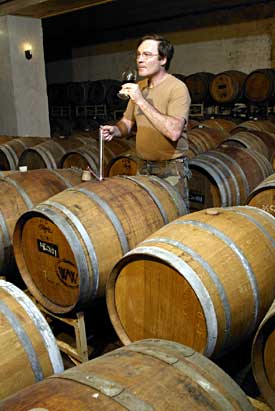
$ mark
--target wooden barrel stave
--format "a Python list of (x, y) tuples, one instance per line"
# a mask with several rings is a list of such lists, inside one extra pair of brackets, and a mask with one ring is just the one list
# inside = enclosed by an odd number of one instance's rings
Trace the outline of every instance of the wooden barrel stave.
[(16, 405), (16, 411), (24, 411), (31, 408), (37, 409), (42, 405), (52, 411), (57, 411), (61, 409), (73, 411), (103, 410), (112, 411), (128, 410), (159, 411), (177, 410), (216, 411), (220, 410), (243, 411), (252, 411), (253, 408), (243, 392), (235, 382), (223, 371), (211, 361), (187, 347), (169, 341), (159, 340), (143, 340), (121, 348), (101, 357), (66, 371), (61, 375), (49, 378), (41, 383), (26, 389), (15, 396), (7, 399), (3, 404), (3, 411), (13, 411)]
[(269, 175), (272, 174), (272, 167), (266, 158), (262, 155), (243, 148), (228, 146), (225, 144), (214, 150), (209, 151), (191, 159), (189, 164), (192, 174), (193, 174), (189, 182), (190, 202), (190, 209), (194, 211), (215, 206), (241, 205), (246, 203), (249, 193), (262, 181)]
[(5, 398), (17, 392), (23, 388), (35, 383), (54, 373), (59, 373), (64, 370), (62, 360), (54, 337), (48, 324), (38, 309), (32, 302), (29, 297), (14, 285), (4, 280), (0, 280), (0, 318), (1, 322), (0, 341), (1, 361), (0, 376), (1, 380), (0, 385), (0, 399)]
[(165, 226), (147, 238), (122, 258), (113, 269), (107, 284), (107, 302), (109, 314), (113, 325), (119, 337), (124, 344), (143, 338), (165, 338), (185, 344), (206, 355), (218, 357), (252, 335), (273, 299), (275, 291), (275, 276), (271, 274), (275, 255), (273, 246), (275, 237), (275, 220), (267, 213), (252, 207), (234, 207), (203, 210), (180, 218)]
[(17, 220), (21, 214), (40, 202), (45, 200), (63, 190), (77, 184), (81, 184), (81, 173), (77, 170), (70, 169), (66, 170), (50, 170), (45, 169), (41, 170), (36, 170), (28, 171), (23, 173), (18, 171), (10, 172), (4, 172), (0, 177), (0, 194), (1, 198), (0, 225), (1, 236), (2, 240), (0, 244), (0, 270), (8, 276), (12, 277), (15, 270), (12, 242), (13, 231)]
[(272, 409), (264, 402), (258, 400), (254, 398), (248, 396), (249, 401), (250, 401), (254, 408), (254, 411), (272, 411)]
[(138, 174), (138, 171), (143, 161), (137, 156), (135, 151), (131, 150), (120, 155), (113, 157), (109, 162), (106, 167), (106, 175), (107, 177), (111, 177), (119, 175), (128, 175), (132, 176)]
[(247, 77), (244, 84), (244, 94), (246, 98), (250, 103), (255, 104), (263, 104), (270, 103), (274, 102), (275, 94), (275, 74), (274, 70), (270, 69), (258, 69), (250, 73)]
[(24, 150), (29, 147), (33, 147), (49, 139), (40, 137), (24, 137), (20, 138), (15, 138), (6, 142), (6, 143), (0, 145), (0, 170), (15, 170), (18, 168), (19, 162), (20, 157)]
[(228, 133), (225, 131), (207, 127), (197, 126), (199, 127), (193, 129), (187, 133), (188, 137), (189, 147), (194, 154), (198, 154), (209, 150), (215, 148), (219, 145), (228, 137)]
[(27, 166), (29, 170), (37, 169), (41, 169), (45, 168), (52, 169), (62, 168), (60, 165), (62, 157), (70, 150), (77, 147), (82, 146), (82, 139), (51, 139), (48, 141), (37, 145), (37, 146), (29, 148), (23, 151), (19, 159), (19, 166), (23, 165)]
[(209, 91), (209, 87), (211, 82), (215, 76), (214, 74), (206, 72), (198, 72), (185, 77), (184, 81), (189, 91), (191, 99), (192, 104), (205, 103), (203, 104), (208, 105), (213, 102)]
[(247, 200), (247, 204), (251, 206), (263, 209), (271, 214), (275, 217), (275, 174), (272, 174), (264, 180), (251, 191), (249, 195)]
[(187, 126), (188, 130), (190, 130), (195, 127), (196, 127), (200, 124), (199, 121), (192, 119), (188, 119), (188, 123)]
[(238, 127), (243, 127), (249, 129), (269, 132), (271, 133), (275, 133), (275, 124), (273, 123), (269, 120), (248, 120), (244, 122), (243, 122), (238, 125)]
[[(94, 140), (89, 143), (75, 149), (69, 150), (62, 158), (60, 162), (62, 168), (75, 167), (85, 170), (85, 169), (90, 168), (96, 176), (98, 174), (99, 166), (99, 158), (100, 154), (99, 148), (99, 144)], [(124, 139), (120, 140), (113, 140), (108, 143), (104, 145), (104, 155), (103, 162), (104, 174), (108, 176), (108, 170), (109, 164), (116, 156), (121, 154), (125, 152), (131, 148), (133, 144), (132, 139)]]
[[(197, 149), (198, 152), (202, 152), (206, 151), (214, 146), (215, 146), (215, 137), (216, 137), (215, 133), (211, 132), (212, 128), (211, 130), (202, 128), (198, 127), (198, 128), (194, 129), (188, 134), (188, 138), (190, 142), (196, 145)], [(211, 138), (213, 135), (213, 141)]]
[(255, 136), (262, 141), (267, 148), (267, 157), (270, 161), (274, 169), (275, 161), (275, 132), (263, 131), (262, 130), (250, 129), (243, 127), (236, 127), (236, 128), (232, 130), (231, 135), (233, 135), (245, 132), (249, 134), (254, 136), (252, 139), (255, 140)]
[[(99, 167), (99, 147), (95, 141), (89, 143), (84, 146), (78, 147), (69, 151), (63, 155), (60, 161), (61, 168), (66, 168), (75, 167), (79, 169), (85, 170), (89, 167), (96, 175)], [(106, 150), (104, 154), (106, 157)]]
[(231, 104), (242, 100), (243, 96), (243, 88), (246, 77), (245, 73), (235, 70), (229, 70), (224, 72), (216, 74), (210, 85), (210, 93), (214, 101), (219, 104)]
[[(135, 177), (116, 177), (98, 182), (88, 182), (67, 190), (38, 205), (29, 212), (24, 213), (17, 222), (13, 237), (16, 260), (20, 273), (31, 292), (39, 302), (51, 311), (59, 313), (68, 312), (91, 303), (94, 298), (105, 294), (105, 284), (112, 266), (121, 256), (153, 231), (186, 212), (185, 204), (179, 194), (171, 185), (156, 177), (137, 176)], [(48, 247), (52, 252), (51, 256), (47, 251)], [(45, 271), (45, 276), (40, 274)]]
[(223, 144), (231, 144), (249, 149), (250, 150), (255, 150), (263, 154), (266, 158), (271, 159), (272, 155), (272, 154), (268, 149), (267, 145), (263, 142), (261, 138), (254, 134), (248, 131), (241, 131), (237, 133), (224, 140)]
[(109, 89), (114, 87), (115, 86), (119, 85), (119, 83), (117, 80), (109, 79), (103, 79), (101, 80), (91, 81), (89, 85), (88, 96), (88, 104), (94, 104), (96, 105), (101, 104), (105, 104), (107, 103), (106, 99), (108, 94)]
[(275, 405), (275, 364), (274, 360), (275, 334), (275, 301), (274, 301), (259, 326), (254, 338), (252, 346), (252, 366), (253, 374), (261, 393), (269, 405), (274, 409)]
[(90, 84), (89, 80), (84, 82), (72, 82), (67, 85), (67, 95), (68, 101), (70, 104), (79, 105), (86, 105), (87, 103), (88, 97), (88, 93)]
[(221, 118), (217, 118), (211, 119), (213, 118), (206, 120), (205, 120), (200, 123), (201, 125), (206, 127), (215, 128), (223, 130), (227, 132), (231, 132), (236, 126), (236, 125), (233, 121)]
[(5, 135), (0, 135), (0, 144), (2, 144), (14, 139), (18, 137), (9, 136)]

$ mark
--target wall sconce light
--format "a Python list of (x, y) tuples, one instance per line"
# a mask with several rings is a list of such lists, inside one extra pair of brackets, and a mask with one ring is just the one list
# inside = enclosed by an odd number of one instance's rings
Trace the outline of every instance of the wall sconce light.
[(25, 58), (28, 60), (32, 59), (32, 46), (31, 44), (26, 42), (27, 43), (23, 43), (23, 49), (25, 54)]
[(27, 60), (33, 59), (32, 58), (32, 49), (26, 49), (25, 52), (25, 56)]

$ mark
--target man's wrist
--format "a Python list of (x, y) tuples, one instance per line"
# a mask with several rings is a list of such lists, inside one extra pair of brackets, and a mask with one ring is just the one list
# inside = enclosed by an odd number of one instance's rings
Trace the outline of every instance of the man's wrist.
[(145, 99), (143, 95), (141, 95), (141, 96), (136, 102), (135, 100), (135, 104), (141, 109), (144, 107), (145, 107), (149, 104), (146, 99)]
[(117, 137), (121, 137), (121, 131), (119, 127), (115, 125), (115, 127), (114, 125), (115, 131), (114, 136)]
[(115, 127), (116, 127), (116, 134), (114, 134), (118, 137), (122, 137), (128, 135), (128, 131), (127, 127), (124, 123), (120, 121), (120, 123), (119, 121)]

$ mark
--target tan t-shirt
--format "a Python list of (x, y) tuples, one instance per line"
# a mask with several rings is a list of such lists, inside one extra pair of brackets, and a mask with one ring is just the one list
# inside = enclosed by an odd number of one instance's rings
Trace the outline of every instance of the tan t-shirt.
[(174, 142), (167, 138), (156, 129), (139, 108), (130, 100), (124, 115), (128, 120), (136, 122), (137, 129), (136, 138), (136, 149), (137, 153), (141, 158), (154, 161), (171, 159), (181, 157), (186, 154), (188, 148), (187, 133), (186, 135), (188, 117), (191, 100), (187, 87), (182, 81), (169, 74), (162, 82), (152, 88), (148, 88), (147, 79), (139, 82), (140, 89), (147, 101), (163, 114), (177, 117), (181, 117), (186, 120), (185, 127), (181, 137), (178, 141)]

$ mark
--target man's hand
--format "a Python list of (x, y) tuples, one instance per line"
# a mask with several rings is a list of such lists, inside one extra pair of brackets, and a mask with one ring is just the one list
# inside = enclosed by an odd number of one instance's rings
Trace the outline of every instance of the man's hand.
[(120, 137), (121, 135), (121, 133), (119, 129), (116, 125), (103, 125), (105, 126), (100, 126), (100, 128), (102, 131), (102, 135), (104, 140), (108, 142), (112, 140), (114, 136), (115, 137)]
[(145, 99), (144, 98), (142, 94), (138, 84), (130, 83), (127, 83), (123, 84), (121, 89), (121, 93), (128, 95), (133, 102), (137, 104), (138, 104)]

